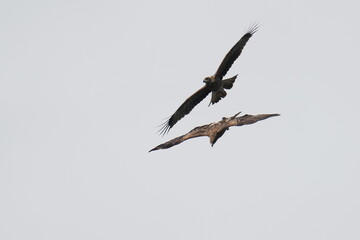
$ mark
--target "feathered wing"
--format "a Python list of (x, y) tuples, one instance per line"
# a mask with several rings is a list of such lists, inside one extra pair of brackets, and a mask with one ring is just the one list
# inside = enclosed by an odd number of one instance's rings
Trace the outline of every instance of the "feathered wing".
[(149, 151), (149, 152), (161, 149), (166, 149), (172, 147), (185, 141), (189, 139), (198, 137), (207, 136), (207, 131), (206, 131), (210, 124), (205, 125), (196, 127), (189, 132), (181, 136), (175, 138), (157, 146)]
[(159, 145), (149, 151), (149, 152), (161, 149), (166, 149), (176, 145), (179, 144), (184, 141), (183, 137), (184, 137), (184, 135), (179, 137), (177, 137), (165, 143)]
[(221, 63), (215, 74), (215, 79), (222, 79), (226, 74), (234, 62), (240, 55), (243, 49), (247, 42), (257, 30), (258, 29), (258, 25), (256, 24), (252, 24), (246, 34), (237, 42), (227, 54)]
[(179, 120), (189, 113), (190, 113), (193, 108), (198, 104), (211, 92), (210, 88), (206, 85), (200, 89), (188, 98), (185, 101), (176, 111), (168, 120), (164, 123), (159, 131), (163, 135), (169, 131)]
[(231, 126), (238, 126), (249, 125), (255, 123), (259, 121), (265, 120), (265, 119), (273, 117), (280, 116), (280, 114), (265, 114), (251, 115), (247, 115), (247, 114), (245, 115), (240, 117), (234, 118), (230, 125)]

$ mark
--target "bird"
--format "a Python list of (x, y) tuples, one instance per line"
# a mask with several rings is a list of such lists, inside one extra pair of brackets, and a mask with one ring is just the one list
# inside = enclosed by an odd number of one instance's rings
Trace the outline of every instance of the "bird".
[(221, 121), (197, 127), (196, 127), (189, 132), (181, 136), (175, 138), (169, 141), (159, 145), (149, 151), (150, 152), (161, 149), (166, 149), (172, 147), (185, 141), (189, 139), (204, 136), (208, 136), (210, 139), (210, 143), (212, 147), (217, 141), (230, 127), (235, 126), (240, 126), (252, 124), (257, 122), (271, 117), (280, 116), (280, 114), (268, 114), (248, 115), (248, 114), (238, 117), (237, 117), (240, 113), (240, 112), (229, 118), (223, 117)]
[(176, 123), (186, 115), (190, 113), (193, 108), (198, 104), (210, 93), (212, 93), (210, 102), (209, 106), (218, 102), (227, 95), (226, 91), (223, 89), (231, 89), (237, 77), (237, 75), (227, 79), (222, 79), (226, 74), (232, 65), (235, 61), (240, 55), (244, 47), (248, 41), (258, 29), (259, 25), (255, 23), (250, 26), (245, 34), (241, 38), (230, 50), (226, 55), (222, 61), (214, 75), (207, 77), (203, 80), (204, 86), (197, 91), (185, 100), (179, 108), (171, 116), (166, 122), (162, 124), (159, 131), (161, 135), (165, 135)]

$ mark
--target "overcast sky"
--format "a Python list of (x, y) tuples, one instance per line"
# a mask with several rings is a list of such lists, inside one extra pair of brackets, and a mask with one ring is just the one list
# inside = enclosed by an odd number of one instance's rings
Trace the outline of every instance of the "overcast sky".
[[(239, 1), (125, 1), (14, 1), (4, 0), (0, 5), (0, 239), (77, 239), (154, 239), (158, 240), (283, 239), (339, 239), (360, 240), (360, 216), (359, 89), (360, 23), (359, 4), (354, 1), (315, 1), (311, 0)], [(228, 77), (239, 74), (234, 86), (218, 104), (208, 107), (210, 96), (202, 102), (164, 137), (157, 135), (158, 126), (177, 109), (184, 100), (202, 86), (204, 77), (214, 74), (222, 59), (253, 22), (259, 23), (260, 28), (247, 44), (242, 54), (228, 73)], [(150, 149), (197, 126), (213, 122), (240, 111), (245, 114), (278, 113), (282, 115), (252, 125), (232, 128), (211, 148), (208, 138), (195, 138), (169, 149), (148, 153)]]

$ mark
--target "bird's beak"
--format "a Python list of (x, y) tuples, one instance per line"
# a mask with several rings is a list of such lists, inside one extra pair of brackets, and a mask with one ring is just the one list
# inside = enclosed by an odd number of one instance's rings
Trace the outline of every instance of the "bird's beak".
[(208, 83), (209, 81), (206, 77), (203, 81), (204, 83)]

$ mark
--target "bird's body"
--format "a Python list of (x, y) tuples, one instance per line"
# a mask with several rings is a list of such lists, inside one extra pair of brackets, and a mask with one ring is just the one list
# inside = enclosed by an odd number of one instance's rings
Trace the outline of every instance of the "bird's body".
[(224, 91), (223, 83), (222, 79), (217, 77), (214, 75), (211, 76), (204, 79), (204, 83), (205, 83), (210, 86), (210, 87), (212, 94), (211, 100), (209, 105), (212, 104), (214, 104), (221, 100), (221, 98), (224, 98), (227, 94), (225, 90)]
[(243, 36), (231, 49), (227, 54), (221, 63), (214, 75), (205, 78), (203, 81), (206, 84), (200, 89), (188, 98), (185, 101), (175, 112), (164, 124), (160, 130), (161, 133), (164, 134), (170, 130), (178, 121), (186, 115), (199, 103), (210, 93), (212, 93), (210, 104), (214, 104), (218, 102), (227, 95), (225, 89), (231, 89), (235, 80), (237, 75), (228, 79), (222, 79), (226, 74), (234, 62), (240, 55), (244, 47), (253, 34), (257, 31), (258, 27), (255, 23), (249, 29)]

